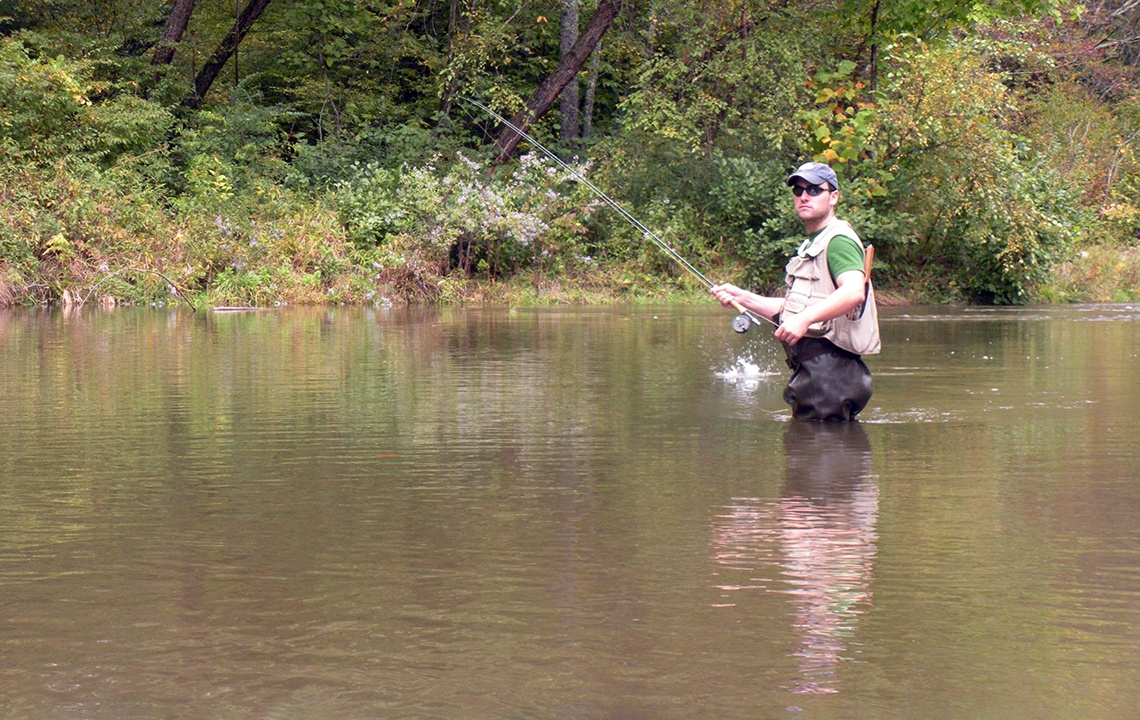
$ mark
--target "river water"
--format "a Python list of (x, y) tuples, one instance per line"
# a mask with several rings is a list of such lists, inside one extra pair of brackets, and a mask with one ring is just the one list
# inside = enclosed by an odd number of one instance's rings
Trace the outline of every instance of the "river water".
[(759, 718), (1111, 719), (1140, 717), (1140, 460), (1135, 419), (1140, 402), (1140, 305), (1001, 309), (891, 308), (882, 311), (883, 354), (869, 359), (877, 390), (858, 425), (814, 426), (790, 422), (781, 395), (787, 371), (767, 329), (735, 335), (722, 309), (702, 306), (516, 310), (283, 309), (238, 314), (149, 309), (0, 312), (0, 705), (4, 717), (51, 720), (160, 718), (741, 720)]

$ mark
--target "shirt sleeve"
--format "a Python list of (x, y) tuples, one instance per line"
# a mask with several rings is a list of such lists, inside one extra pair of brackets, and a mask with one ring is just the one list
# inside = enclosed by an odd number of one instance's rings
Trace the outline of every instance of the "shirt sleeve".
[(850, 236), (838, 235), (829, 242), (827, 250), (827, 260), (829, 273), (833, 281), (841, 274), (852, 270), (864, 271), (864, 258), (862, 246)]

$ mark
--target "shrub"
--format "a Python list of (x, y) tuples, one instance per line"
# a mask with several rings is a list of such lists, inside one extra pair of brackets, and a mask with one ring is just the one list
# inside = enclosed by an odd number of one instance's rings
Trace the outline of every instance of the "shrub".
[(1083, 225), (1078, 199), (1059, 174), (1054, 173), (1027, 142), (998, 120), (1016, 114), (1012, 99), (998, 75), (984, 69), (980, 56), (969, 47), (951, 45), (935, 47), (914, 43), (894, 48), (892, 69), (885, 75), (871, 136), (882, 150), (873, 161), (888, 168), (892, 176), (886, 185), (894, 213), (909, 220), (912, 238), (891, 245), (889, 253), (900, 268), (908, 268), (911, 282), (931, 295), (997, 303), (1024, 303)]
[(401, 252), (414, 258), (413, 264), (427, 274), (443, 277), (456, 270), (468, 276), (504, 277), (544, 263), (574, 261), (577, 237), (583, 233), (591, 205), (579, 206), (572, 187), (566, 185), (565, 175), (533, 154), (524, 156), (510, 174), (490, 178), (478, 163), (460, 154), (441, 170), (436, 164), (392, 169), (373, 164), (360, 166), (354, 178), (337, 184), (334, 197), (341, 220), (354, 244), (360, 249), (399, 246)]
[[(43, 166), (59, 159), (84, 160), (105, 169), (121, 163), (139, 162), (143, 158), (150, 164), (162, 159), (166, 136), (175, 122), (172, 114), (161, 106), (118, 91), (108, 82), (95, 79), (94, 62), (38, 54), (19, 37), (0, 38), (0, 141), (6, 141), (6, 155), (11, 159)], [(29, 34), (28, 40), (38, 40)]]

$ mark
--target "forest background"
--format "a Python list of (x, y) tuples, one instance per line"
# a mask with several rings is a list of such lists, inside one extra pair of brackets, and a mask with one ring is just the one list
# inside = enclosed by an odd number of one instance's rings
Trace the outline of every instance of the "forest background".
[(779, 287), (785, 258), (803, 238), (783, 178), (803, 160), (827, 160), (839, 171), (842, 213), (876, 249), (874, 278), (887, 297), (914, 302), (1022, 303), (1140, 300), (1140, 74), (1140, 1), (962, 0), (217, 0), (0, 0), (0, 305), (88, 302), (215, 305), (442, 302), (546, 303), (685, 298), (705, 290), (591, 192), (464, 98), (473, 98), (520, 123), (710, 277), (765, 291)]

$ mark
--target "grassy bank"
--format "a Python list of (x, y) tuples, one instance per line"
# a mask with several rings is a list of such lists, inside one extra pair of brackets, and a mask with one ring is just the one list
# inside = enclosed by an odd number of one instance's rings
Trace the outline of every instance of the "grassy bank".
[[(598, 232), (595, 219), (568, 193), (533, 211), (533, 219), (547, 228), (524, 247), (528, 258), (498, 259), (504, 267), (497, 272), (487, 263), (494, 240), (472, 240), (470, 222), (491, 223), (493, 219), (460, 206), (458, 213), (472, 215), (465, 227), (439, 210), (456, 202), (445, 197), (416, 201), (421, 212), (404, 225), (394, 225), (382, 241), (359, 241), (334, 198), (270, 185), (240, 202), (208, 188), (172, 200), (138, 188), (123, 188), (115, 173), (59, 164), (39, 170), (9, 171), (0, 176), (0, 306), (102, 303), (140, 305), (188, 302), (196, 307), (359, 304), (480, 303), (503, 305), (593, 304), (623, 301), (655, 302), (704, 301), (704, 288), (683, 273), (647, 241), (632, 234), (607, 247), (590, 234)], [(1031, 302), (1130, 302), (1140, 299), (1140, 254), (1135, 247), (1100, 245), (1073, 252), (1033, 292)], [(955, 299), (924, 292), (924, 286), (892, 275), (889, 254), (880, 251), (876, 283), (883, 304), (942, 302)], [(744, 271), (712, 255), (693, 259), (712, 278), (743, 283)], [(465, 240), (472, 257), (456, 257)], [(513, 229), (500, 227), (499, 237), (510, 237)], [(491, 200), (517, 206), (512, 197)]]
[(1077, 252), (1073, 258), (1057, 265), (1051, 281), (1039, 290), (1038, 299), (1043, 302), (1140, 302), (1140, 250), (1134, 247), (1096, 246)]

